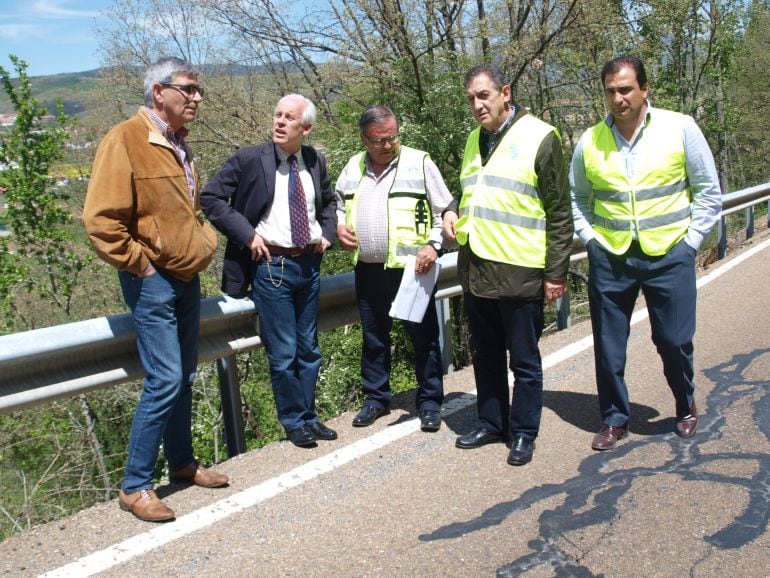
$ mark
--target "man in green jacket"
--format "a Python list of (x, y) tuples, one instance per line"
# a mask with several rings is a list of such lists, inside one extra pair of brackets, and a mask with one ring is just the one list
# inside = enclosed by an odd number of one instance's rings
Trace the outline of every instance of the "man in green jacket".
[[(511, 88), (497, 66), (484, 64), (471, 68), (465, 76), (466, 95), (474, 117), (480, 126), (468, 136), (461, 174), (462, 196), (444, 214), (444, 234), (459, 243), (458, 270), (474, 348), (473, 361), (477, 392), (479, 428), (456, 439), (456, 446), (463, 449), (477, 448), (492, 442), (512, 441), (507, 463), (517, 466), (531, 462), (542, 413), (543, 381), (541, 357), (538, 344), (544, 325), (544, 300), (551, 302), (565, 294), (573, 231), (560, 137), (555, 128), (529, 114), (511, 100)], [(513, 398), (511, 402), (508, 383), (507, 353), (514, 378)]]

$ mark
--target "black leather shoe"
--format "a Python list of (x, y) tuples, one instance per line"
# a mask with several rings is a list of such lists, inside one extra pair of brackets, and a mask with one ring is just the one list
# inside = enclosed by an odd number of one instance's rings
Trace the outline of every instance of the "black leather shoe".
[(421, 424), (421, 430), (427, 432), (435, 432), (440, 429), (441, 423), (440, 412), (437, 410), (423, 410), (419, 412), (419, 416)]
[(310, 446), (315, 444), (317, 439), (315, 435), (308, 425), (304, 425), (287, 433), (289, 439), (295, 446), (302, 447)]
[(520, 466), (529, 463), (532, 459), (534, 448), (534, 440), (525, 434), (519, 433), (514, 435), (513, 440), (508, 458), (507, 463), (514, 466)]
[(504, 441), (504, 437), (500, 434), (487, 430), (481, 427), (456, 439), (456, 447), (463, 449), (471, 449), (478, 448), (491, 443), (495, 443)]
[(352, 423), (353, 427), (364, 427), (372, 425), (379, 417), (389, 414), (389, 409), (376, 407), (372, 405), (364, 405), (355, 417)]
[(314, 422), (306, 424), (309, 429), (310, 429), (317, 439), (322, 440), (329, 441), (337, 439), (337, 432), (319, 422)]

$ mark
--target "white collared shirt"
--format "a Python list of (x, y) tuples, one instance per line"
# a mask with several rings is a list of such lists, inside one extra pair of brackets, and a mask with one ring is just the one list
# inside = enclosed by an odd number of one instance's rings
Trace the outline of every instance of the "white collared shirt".
[[(279, 162), (276, 169), (275, 188), (273, 203), (268, 209), (263, 219), (257, 224), (255, 231), (269, 244), (288, 248), (293, 246), (291, 234), (291, 228), (288, 193), (289, 173), (290, 167), (287, 160), (289, 155), (279, 147), (275, 146)], [(307, 203), (310, 229), (310, 243), (316, 243), (320, 241), (322, 234), (322, 229), (316, 218), (315, 203), (315, 191), (312, 178), (306, 167), (300, 150), (296, 154), (299, 172)]]

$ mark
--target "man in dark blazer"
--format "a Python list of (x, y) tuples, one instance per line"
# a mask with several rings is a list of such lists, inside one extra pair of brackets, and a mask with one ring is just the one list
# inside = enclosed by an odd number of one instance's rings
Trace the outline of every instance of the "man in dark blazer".
[(297, 446), (314, 446), (318, 439), (334, 440), (338, 434), (320, 422), (315, 412), (315, 390), (321, 359), (317, 336), (317, 311), (320, 286), (320, 264), (323, 253), (336, 238), (336, 201), (326, 169), (326, 159), (312, 147), (301, 145), (315, 121), (315, 105), (308, 99), (296, 93), (280, 98), (274, 113), (271, 142), (238, 150), (209, 182), (201, 193), (201, 206), (212, 224), (227, 237), (222, 284), (223, 291), (233, 297), (244, 297), (250, 289), (259, 317), (260, 334), (267, 351), (278, 417), (290, 440)]

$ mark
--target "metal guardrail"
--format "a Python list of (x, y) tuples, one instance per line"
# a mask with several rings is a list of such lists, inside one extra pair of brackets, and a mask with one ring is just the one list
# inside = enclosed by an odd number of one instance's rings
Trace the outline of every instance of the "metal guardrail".
[[(0, 336), (0, 414), (140, 379), (145, 375), (136, 348), (134, 326), (130, 314), (121, 314), (8, 335)], [(256, 332), (256, 315), (252, 301), (246, 299), (238, 300), (223, 296), (204, 299), (202, 305), (199, 343), (199, 362), (217, 361), (219, 373), (228, 450), (232, 456), (243, 451), (243, 431), (240, 412), (240, 396), (235, 375), (234, 355), (261, 347), (261, 341)], [(353, 273), (322, 277), (320, 294), (318, 328), (321, 332), (359, 320), (355, 299)], [(770, 182), (765, 184), (724, 195), (722, 217), (719, 229), (719, 258), (724, 257), (723, 242), (726, 248), (725, 216), (743, 209), (747, 210), (747, 238), (753, 234), (753, 206), (770, 200)], [(438, 283), (437, 302), (444, 346), (445, 367), (450, 363), (448, 339), (448, 298), (461, 294), (456, 275), (456, 252), (441, 257), (442, 269)], [(564, 306), (559, 315), (568, 314), (568, 308)]]
[[(134, 325), (130, 314), (126, 313), (0, 336), (0, 414), (143, 378), (144, 372), (137, 351)], [(261, 341), (256, 332), (256, 313), (251, 299), (237, 299), (221, 296), (202, 300), (199, 345), (199, 362), (216, 360), (261, 347)], [(358, 311), (355, 299), (353, 272), (322, 277), (319, 304), (318, 329), (324, 331), (358, 321)], [(438, 296), (441, 300), (462, 293), (456, 279), (456, 254), (448, 254), (441, 257), (442, 269), (438, 283)]]

